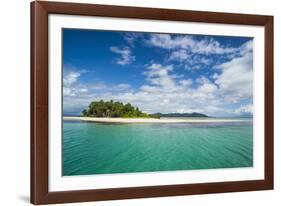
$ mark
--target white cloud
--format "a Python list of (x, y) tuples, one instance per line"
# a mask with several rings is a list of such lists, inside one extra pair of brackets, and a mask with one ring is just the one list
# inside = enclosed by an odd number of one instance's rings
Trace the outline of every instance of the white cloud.
[(206, 66), (208, 66), (207, 68), (210, 68), (209, 64), (210, 66), (213, 62), (213, 60), (212, 58), (207, 56), (208, 55), (201, 56), (203, 55), (194, 54), (190, 54), (189, 58), (186, 59), (181, 61), (179, 59), (179, 61), (184, 63), (186, 67), (185, 68), (185, 69), (190, 70), (197, 70), (206, 68)]
[(74, 96), (75, 95), (74, 92), (73, 93), (71, 88), (63, 87), (63, 95), (66, 96)]
[(209, 96), (214, 94), (217, 90), (218, 89), (216, 85), (211, 82), (210, 80), (205, 77), (201, 77), (197, 82), (201, 84), (200, 85), (197, 90), (199, 94), (204, 95), (209, 95)]
[[(164, 88), (168, 91), (171, 91), (175, 89), (175, 86), (174, 77), (169, 74), (169, 72), (173, 71), (173, 65), (162, 66), (161, 64), (151, 64), (147, 69), (147, 71), (143, 73), (146, 75), (147, 75), (147, 81), (153, 86), (159, 86)], [(150, 87), (146, 85), (146, 89)]]
[(236, 48), (226, 47), (221, 46), (219, 42), (214, 40), (215, 39), (204, 39), (206, 40), (202, 40), (196, 41), (195, 46), (192, 48), (193, 52), (197, 53), (206, 54), (221, 54), (232, 53), (236, 51)]
[(174, 73), (174, 65), (169, 65), (155, 64), (155, 63), (146, 67), (146, 71), (144, 73), (146, 80), (146, 84), (143, 85), (138, 89), (134, 91), (129, 84), (124, 83), (110, 86), (106, 85), (101, 85), (100, 90), (94, 90), (92, 85), (86, 84), (82, 84), (78, 81), (69, 88), (66, 88), (64, 100), (64, 105), (65, 111), (82, 111), (82, 109), (88, 106), (91, 101), (103, 99), (108, 100), (112, 99), (116, 101), (129, 102), (146, 112), (152, 113), (161, 112), (165, 113), (172, 112), (201, 112), (211, 114), (220, 110), (220, 101), (216, 101), (216, 86), (211, 83), (208, 79), (203, 77), (197, 88), (193, 88), (193, 81), (188, 78), (178, 78)]
[(74, 67), (70, 66), (64, 66), (63, 71), (63, 106), (65, 111), (71, 112), (71, 111), (75, 112), (88, 104), (90, 99), (94, 96), (93, 94), (105, 89), (107, 85), (100, 83), (92, 83), (82, 84), (79, 80), (82, 74), (86, 73), (89, 71), (82, 69), (78, 69)]
[(213, 59), (210, 55), (230, 56), (235, 57), (239, 52), (239, 48), (229, 47), (221, 45), (219, 42), (210, 37), (209, 38), (197, 39), (192, 35), (181, 35), (159, 34), (151, 34), (147, 40), (146, 38), (146, 44), (150, 46), (157, 47), (168, 50), (169, 54), (168, 61), (176, 61), (182, 64), (186, 70), (194, 70), (205, 69), (209, 66), (213, 64)]
[(108, 89), (106, 84), (100, 83), (81, 83), (77, 80), (76, 82), (70, 85), (64, 85), (63, 90), (63, 95), (67, 97), (67, 96), (76, 97), (78, 98), (82, 95), (89, 93), (96, 93), (103, 90)]
[(143, 37), (143, 34), (141, 33), (127, 32), (123, 34), (124, 39), (125, 39), (130, 46), (134, 47), (137, 40)]
[(187, 52), (186, 50), (182, 49), (174, 51), (173, 51), (170, 56), (169, 59), (172, 60), (184, 61), (188, 59), (187, 58), (191, 57), (190, 56)]
[(72, 87), (74, 84), (78, 82), (78, 78), (80, 77), (80, 73), (76, 71), (72, 70), (70, 70), (66, 67), (64, 67), (63, 71), (63, 95), (66, 96), (75, 96), (75, 91)]
[(80, 75), (80, 73), (75, 71), (68, 71), (64, 69), (63, 82), (64, 86), (70, 86), (76, 82), (77, 82), (78, 79)]
[(248, 41), (241, 46), (238, 50), (241, 56), (242, 54), (242, 56), (250, 52), (252, 52), (253, 48), (253, 41), (251, 40), (249, 41)]
[[(236, 51), (238, 50), (235, 48), (222, 46), (218, 41), (216, 41), (212, 38), (198, 40), (193, 37), (194, 36), (189, 35), (173, 36), (169, 34), (151, 34), (149, 39), (145, 42), (149, 45), (162, 48), (165, 49), (185, 49), (193, 53), (204, 54), (221, 54), (232, 53)], [(182, 50), (181, 53), (183, 53)]]
[[(64, 65), (63, 68), (63, 95), (66, 96), (76, 96), (76, 93), (80, 92), (84, 93), (88, 91), (88, 88), (85, 87), (79, 84), (79, 78), (83, 73), (87, 73), (88, 71), (84, 69), (79, 69), (79, 70), (74, 67), (70, 65)], [(76, 86), (79, 85), (81, 86)]]
[[(201, 112), (210, 114), (216, 111), (220, 111), (220, 102), (215, 99), (216, 97), (214, 94), (218, 88), (206, 78), (201, 82), (197, 88), (192, 88), (193, 81), (190, 79), (176, 79), (172, 73), (174, 69), (173, 65), (150, 64), (146, 69), (145, 73), (148, 84), (142, 85), (138, 91), (134, 92), (126, 92), (112, 95), (111, 98), (119, 101), (130, 102), (144, 111), (150, 113), (161, 112), (165, 113), (170, 112)], [(209, 104), (213, 104), (212, 108)]]
[(121, 84), (119, 84), (113, 87), (112, 86), (112, 90), (117, 91), (127, 91), (131, 89), (131, 85), (123, 83)]
[(71, 71), (68, 67), (65, 67), (64, 70), (63, 96), (63, 106), (64, 112), (70, 114), (79, 112), (86, 108), (91, 101), (98, 100), (102, 99), (109, 100), (117, 94), (122, 94), (128, 92), (134, 92), (129, 84), (123, 83), (115, 85), (107, 85), (101, 82), (83, 83), (79, 79), (85, 71), (72, 68), (71, 67)]
[(191, 36), (186, 35), (184, 36), (179, 36), (174, 38), (173, 39), (171, 35), (167, 34), (151, 34), (149, 39), (147, 40), (147, 44), (158, 47), (166, 49), (185, 48), (192, 46), (194, 46), (194, 42), (191, 37)]
[(150, 77), (159, 76), (167, 76), (169, 71), (173, 71), (173, 65), (163, 66), (160, 64), (151, 64), (148, 68), (147, 67), (148, 71), (144, 73), (146, 74)]
[(82, 88), (78, 90), (80, 91), (78, 92), (84, 93), (88, 92), (88, 89), (86, 88)]
[(107, 88), (107, 87), (108, 86), (103, 83), (89, 83), (91, 84), (86, 84), (78, 85), (84, 87), (89, 88), (89, 90), (93, 91), (91, 90), (98, 91), (103, 90)]
[(112, 99), (116, 101), (121, 101), (125, 103), (129, 102), (135, 106), (139, 107), (142, 111), (150, 113), (163, 112), (161, 113), (178, 112), (199, 112), (214, 116), (243, 113), (247, 113), (251, 111), (250, 105), (242, 106), (241, 108), (229, 110), (227, 106), (239, 103), (241, 100), (252, 99), (252, 80), (253, 76), (252, 65), (252, 42), (250, 41), (241, 46), (236, 56), (229, 61), (216, 66), (215, 74), (210, 77), (210, 79), (205, 76), (200, 77), (195, 80), (187, 75), (177, 75), (175, 65), (171, 64), (166, 65), (162, 64), (153, 63), (145, 67), (143, 74), (145, 78), (145, 83), (138, 88), (133, 88), (126, 82), (120, 84), (112, 85), (97, 82), (89, 84), (81, 83), (79, 80), (81, 74), (72, 73), (65, 76), (64, 89), (64, 108), (68, 111), (82, 111), (91, 101), (103, 99), (108, 100)]
[(200, 59), (200, 63), (207, 65), (210, 65), (208, 64), (212, 63), (212, 59), (208, 58), (210, 59), (203, 57)]
[(240, 52), (242, 55), (222, 64), (216, 66), (216, 68), (221, 70), (221, 74), (216, 75), (216, 79), (215, 83), (219, 86), (220, 90), (226, 101), (226, 102), (235, 103), (239, 102), (242, 99), (248, 98), (252, 98), (253, 88), (252, 82), (253, 82), (253, 63), (252, 45), (251, 41), (242, 45)]
[(135, 62), (135, 56), (133, 56), (130, 49), (128, 48), (123, 48), (123, 49), (113, 46), (111, 48), (110, 46), (110, 51), (115, 53), (121, 55), (116, 61), (117, 64), (122, 65), (127, 65), (133, 62), (134, 60)]
[(182, 79), (184, 80), (180, 80), (179, 83), (183, 86), (188, 86), (192, 85), (193, 82), (192, 79)]
[(251, 104), (247, 104), (249, 105), (245, 105), (240, 107), (233, 112), (236, 114), (241, 114), (239, 115), (244, 114), (253, 114), (253, 105)]

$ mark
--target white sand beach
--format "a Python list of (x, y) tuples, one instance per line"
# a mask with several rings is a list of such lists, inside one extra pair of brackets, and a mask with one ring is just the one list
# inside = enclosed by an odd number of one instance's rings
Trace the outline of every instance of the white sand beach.
[(64, 115), (63, 120), (86, 121), (94, 122), (107, 123), (207, 123), (226, 122), (239, 122), (252, 121), (249, 119), (225, 119), (205, 118), (187, 118), (183, 119), (179, 118), (163, 118), (159, 119), (153, 118), (105, 118), (89, 117), (85, 117), (65, 116)]

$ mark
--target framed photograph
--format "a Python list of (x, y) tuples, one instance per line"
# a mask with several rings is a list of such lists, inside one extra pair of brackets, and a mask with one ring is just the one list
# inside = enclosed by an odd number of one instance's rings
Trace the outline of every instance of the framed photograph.
[(31, 203), (36, 204), (43, 204), (153, 197), (229, 192), (273, 189), (273, 16), (145, 8), (69, 3), (35, 1), (31, 3)]

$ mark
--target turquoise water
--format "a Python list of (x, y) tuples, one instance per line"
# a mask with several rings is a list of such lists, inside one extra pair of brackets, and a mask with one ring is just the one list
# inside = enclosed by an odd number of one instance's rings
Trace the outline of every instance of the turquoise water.
[(64, 121), (63, 126), (63, 167), (62, 172), (64, 176), (75, 175), (103, 174), (116, 173), (146, 172), (161, 171), (184, 170), (201, 169), (222, 168), (253, 167), (253, 135), (252, 122), (234, 123), (203, 123), (189, 124), (185, 123), (177, 124), (107, 124), (87, 122), (80, 122)]

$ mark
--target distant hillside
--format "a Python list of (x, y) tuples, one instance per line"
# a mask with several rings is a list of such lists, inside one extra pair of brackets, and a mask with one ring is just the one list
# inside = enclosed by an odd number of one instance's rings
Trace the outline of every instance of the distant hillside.
[(160, 113), (156, 113), (155, 115), (159, 115), (161, 117), (208, 117), (207, 115), (200, 113), (192, 112), (194, 113), (168, 113), (164, 114)]

